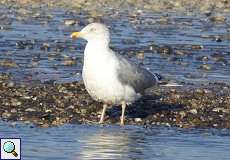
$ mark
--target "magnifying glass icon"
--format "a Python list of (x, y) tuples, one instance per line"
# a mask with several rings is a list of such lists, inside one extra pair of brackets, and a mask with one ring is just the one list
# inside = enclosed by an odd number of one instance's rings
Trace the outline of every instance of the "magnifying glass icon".
[(14, 155), (16, 158), (18, 155), (15, 150), (15, 146), (13, 142), (9, 141), (8, 141), (3, 144), (3, 148), (6, 153), (10, 153)]

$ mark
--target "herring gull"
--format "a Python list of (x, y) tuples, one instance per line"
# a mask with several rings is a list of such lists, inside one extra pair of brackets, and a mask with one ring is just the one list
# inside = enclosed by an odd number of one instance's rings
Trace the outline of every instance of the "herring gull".
[(98, 23), (90, 23), (79, 32), (74, 32), (71, 34), (71, 38), (82, 38), (88, 41), (87, 42), (84, 52), (84, 61), (82, 74), (85, 87), (88, 92), (93, 99), (97, 101), (103, 102), (103, 108), (100, 119), (99, 123), (103, 123), (106, 109), (109, 105), (121, 105), (122, 109), (122, 113), (120, 119), (120, 125), (123, 126), (124, 124), (124, 119), (125, 109), (128, 104), (132, 103), (141, 97), (141, 93), (146, 89), (152, 87), (150, 86), (156, 85), (159, 79), (158, 75), (150, 73), (149, 71), (131, 62), (127, 59), (121, 55), (116, 53), (110, 49), (109, 45), (110, 41), (110, 35), (109, 30), (104, 24)]

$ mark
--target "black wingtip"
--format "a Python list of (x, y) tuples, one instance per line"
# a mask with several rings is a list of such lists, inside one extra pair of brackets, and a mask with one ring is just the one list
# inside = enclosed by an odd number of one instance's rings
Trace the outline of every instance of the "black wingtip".
[(156, 73), (154, 73), (155, 78), (156, 76), (157, 81), (161, 81), (163, 78), (160, 74)]

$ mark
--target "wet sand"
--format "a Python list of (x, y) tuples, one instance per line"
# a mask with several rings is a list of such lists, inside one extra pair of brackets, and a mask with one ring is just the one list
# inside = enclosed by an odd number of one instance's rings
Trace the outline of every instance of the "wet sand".
[[(196, 127), (203, 128), (209, 127), (220, 128), (230, 128), (230, 86), (223, 84), (212, 84), (196, 87), (183, 84), (187, 87), (165, 87), (159, 86), (149, 89), (141, 99), (135, 103), (129, 106), (126, 112), (126, 124), (140, 124), (146, 126), (156, 125), (171, 126), (175, 126), (185, 128), (192, 128)], [(26, 123), (31, 123), (43, 127), (56, 126), (67, 123), (94, 124), (98, 123), (102, 107), (101, 103), (93, 101), (86, 91), (83, 84), (79, 83), (57, 84), (44, 84), (24, 85), (14, 84), (7, 75), (2, 75), (0, 85), (0, 107), (1, 118), (6, 121), (22, 121)], [(122, 111), (118, 105), (109, 109), (106, 114), (107, 114), (105, 124), (119, 124), (119, 117)]]

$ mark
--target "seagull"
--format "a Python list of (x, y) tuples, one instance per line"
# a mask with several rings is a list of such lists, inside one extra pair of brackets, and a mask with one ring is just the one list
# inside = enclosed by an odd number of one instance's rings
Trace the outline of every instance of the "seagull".
[(106, 25), (99, 23), (91, 23), (86, 26), (79, 32), (73, 32), (70, 37), (74, 39), (79, 38), (85, 39), (87, 42), (84, 52), (84, 58), (82, 74), (84, 84), (87, 91), (91, 97), (95, 100), (103, 103), (103, 108), (99, 122), (100, 124), (104, 122), (105, 113), (108, 106), (115, 105), (121, 105), (122, 111), (120, 119), (120, 125), (124, 127), (124, 118), (126, 106), (132, 103), (140, 98), (145, 89), (149, 88), (157, 84), (159, 80), (159, 74), (153, 74), (149, 71), (130, 61), (130, 60), (123, 56), (114, 52), (109, 46), (110, 42), (110, 35), (108, 27)]

